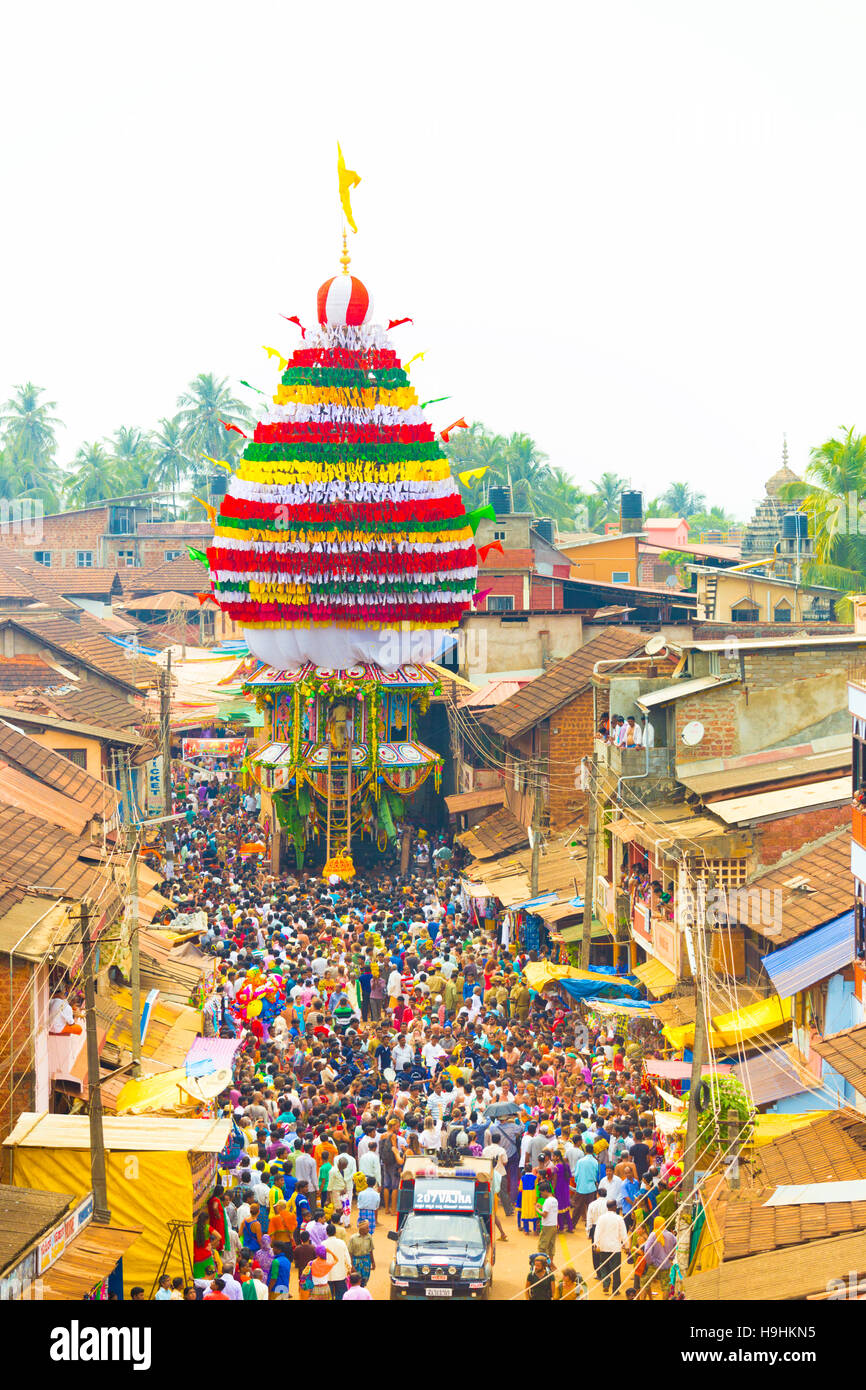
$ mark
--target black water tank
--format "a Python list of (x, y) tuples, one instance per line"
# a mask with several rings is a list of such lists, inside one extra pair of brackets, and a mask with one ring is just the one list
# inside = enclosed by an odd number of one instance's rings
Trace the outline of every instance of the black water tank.
[(620, 499), (620, 515), (622, 519), (633, 519), (642, 520), (643, 514), (643, 494), (639, 491), (628, 490), (622, 492)]
[(550, 518), (543, 517), (537, 518), (534, 524), (534, 530), (546, 541), (552, 546), (554, 543), (554, 521)]
[(488, 502), (493, 508), (497, 517), (511, 514), (513, 510), (513, 499), (511, 486), (505, 485), (498, 485), (489, 487)]
[(797, 538), (804, 539), (808, 538), (808, 518), (806, 514), (801, 512), (793, 512), (782, 515), (782, 538), (792, 540)]

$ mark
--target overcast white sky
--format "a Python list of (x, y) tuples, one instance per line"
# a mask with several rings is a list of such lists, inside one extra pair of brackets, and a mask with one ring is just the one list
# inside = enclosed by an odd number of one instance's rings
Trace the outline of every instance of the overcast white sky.
[(175, 410), (177, 393), (200, 370), (272, 385), (262, 343), (293, 349), (299, 337), (280, 312), (314, 320), (315, 288), (339, 268), (335, 140), (364, 181), (354, 194), (353, 270), (368, 284), (381, 317), (414, 316), (394, 337), (403, 358), (427, 350), (412, 372), (422, 397), (452, 396), (429, 413), (440, 428), (461, 412), (499, 431), (525, 430), (584, 486), (606, 469), (627, 475), (651, 497), (671, 479), (690, 479), (716, 501), (746, 515), (780, 458), (783, 430), (798, 472), (812, 447), (844, 424), (864, 428), (864, 189), (866, 8), (856, 0), (619, 1), (616, 5), (439, 0), (435, 3), (151, 0), (145, 5), (49, 2), (0, 10), (2, 168), (0, 393), (28, 378), (46, 386), (66, 425), (60, 458), (122, 424), (148, 426)]

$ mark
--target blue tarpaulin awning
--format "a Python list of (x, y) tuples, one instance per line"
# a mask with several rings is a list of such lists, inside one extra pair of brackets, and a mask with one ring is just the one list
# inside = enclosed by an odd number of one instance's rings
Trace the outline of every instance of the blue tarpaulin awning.
[(619, 983), (609, 983), (591, 979), (578, 979), (564, 978), (558, 981), (559, 986), (573, 998), (579, 1000), (595, 997), (606, 999), (621, 999), (640, 1000), (641, 996), (638, 988), (625, 982)]
[(852, 910), (799, 938), (787, 946), (762, 957), (762, 962), (780, 997), (787, 998), (832, 975), (853, 961), (855, 956), (854, 931), (854, 914)]

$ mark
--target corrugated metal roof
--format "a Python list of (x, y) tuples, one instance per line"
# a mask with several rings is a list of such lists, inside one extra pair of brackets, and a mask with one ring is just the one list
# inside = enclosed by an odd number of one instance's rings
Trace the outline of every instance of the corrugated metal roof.
[(641, 709), (645, 711), (718, 686), (722, 686), (739, 681), (739, 674), (727, 676), (708, 676), (691, 679), (674, 683), (667, 687), (635, 697), (634, 703)]
[(185, 1063), (187, 1067), (203, 1061), (212, 1061), (217, 1069), (232, 1068), (235, 1054), (242, 1043), (238, 1040), (230, 1039), (197, 1037), (192, 1044), (185, 1058)]
[(735, 824), (782, 817), (801, 810), (816, 809), (845, 804), (851, 797), (851, 775), (768, 792), (743, 796), (707, 803), (707, 808), (728, 824)]
[(821, 1203), (858, 1202), (866, 1201), (866, 1179), (851, 1179), (853, 1180), (812, 1183), (799, 1185), (780, 1185), (764, 1204), (766, 1206), (783, 1206)]
[(735, 1075), (751, 1096), (756, 1106), (764, 1105), (797, 1094), (815, 1087), (816, 1083), (814, 1076), (802, 1073), (789, 1049), (778, 1046), (749, 1058), (735, 1067)]
[[(103, 1125), (106, 1151), (133, 1152), (221, 1152), (231, 1131), (231, 1123), (222, 1119), (176, 1119), (148, 1116), (134, 1117), (105, 1115)], [(43, 1112), (25, 1112), (19, 1118), (13, 1131), (3, 1142), (4, 1147), (86, 1150), (90, 1147), (89, 1122), (87, 1115), (62, 1115)]]
[(854, 914), (853, 910), (800, 938), (788, 946), (762, 957), (762, 962), (780, 996), (788, 997), (833, 974), (853, 961), (855, 953), (854, 930)]
[(464, 812), (485, 807), (500, 806), (505, 803), (505, 789), (500, 787), (491, 789), (483, 789), (450, 795), (445, 797), (446, 805), (450, 813)]

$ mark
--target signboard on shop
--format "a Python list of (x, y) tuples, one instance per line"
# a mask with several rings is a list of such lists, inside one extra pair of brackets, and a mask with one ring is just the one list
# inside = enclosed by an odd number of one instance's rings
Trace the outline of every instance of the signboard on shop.
[(74, 1238), (93, 1217), (94, 1201), (92, 1191), (51, 1231), (42, 1238), (36, 1251), (36, 1272), (40, 1276), (57, 1261)]

